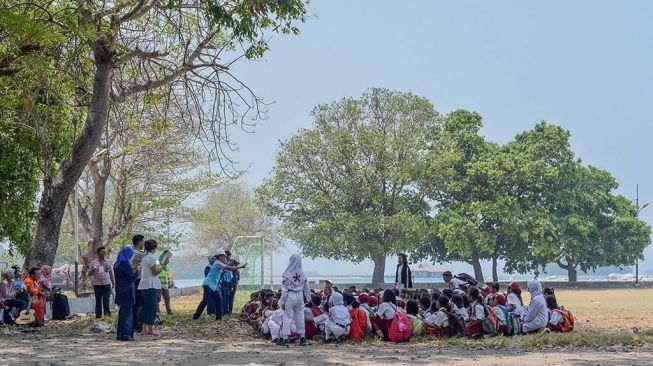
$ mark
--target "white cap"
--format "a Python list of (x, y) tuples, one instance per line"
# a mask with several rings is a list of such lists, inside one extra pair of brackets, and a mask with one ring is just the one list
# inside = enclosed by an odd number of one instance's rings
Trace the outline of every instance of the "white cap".
[(226, 254), (224, 250), (218, 250), (216, 254), (214, 255), (217, 257), (222, 256), (226, 256)]

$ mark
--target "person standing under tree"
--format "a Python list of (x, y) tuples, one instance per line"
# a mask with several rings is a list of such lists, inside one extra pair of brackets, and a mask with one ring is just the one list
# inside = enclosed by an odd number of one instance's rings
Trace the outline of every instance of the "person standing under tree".
[(159, 262), (162, 266), (162, 270), (159, 274), (159, 278), (161, 283), (160, 295), (158, 296), (157, 311), (158, 315), (160, 312), (160, 307), (159, 305), (162, 298), (165, 305), (167, 315), (172, 315), (171, 302), (169, 289), (170, 287), (170, 267), (169, 262), (165, 265), (162, 264), (166, 261), (166, 255), (167, 251), (164, 251), (159, 258)]
[(294, 319), (297, 332), (300, 336), (299, 346), (306, 346), (304, 315), (304, 308), (306, 300), (311, 299), (311, 294), (307, 278), (301, 266), (301, 256), (298, 254), (292, 254), (289, 259), (289, 264), (282, 277), (282, 294), (279, 303), (280, 307), (284, 312), (284, 316), (282, 329), (278, 344), (281, 345), (287, 345), (289, 336), (291, 332), (291, 321)]
[(398, 262), (396, 271), (395, 282), (395, 287), (399, 290), (405, 289), (409, 289), (413, 287), (412, 278), (412, 273), (407, 260), (407, 255), (401, 252), (398, 256)]
[(114, 269), (116, 281), (115, 292), (115, 302), (119, 307), (117, 331), (116, 339), (122, 341), (134, 341), (134, 330), (133, 311), (135, 303), (135, 288), (134, 284), (137, 278), (140, 267), (132, 268), (130, 262), (134, 252), (133, 248), (129, 246), (125, 246), (119, 254), (114, 265)]
[(106, 316), (111, 316), (110, 307), (110, 298), (112, 290), (115, 286), (115, 277), (112, 263), (106, 259), (107, 251), (105, 247), (99, 247), (96, 252), (99, 257), (90, 262), (89, 268), (90, 268), (88, 275), (92, 277), (92, 283), (94, 288), (95, 298), (95, 315), (97, 319), (101, 318), (103, 314)]
[(193, 317), (195, 320), (199, 319), (206, 306), (211, 303), (215, 304), (216, 315), (216, 320), (222, 320), (222, 302), (221, 289), (219, 284), (223, 271), (228, 270), (234, 271), (241, 268), (245, 268), (247, 264), (240, 266), (230, 266), (226, 265), (226, 255), (224, 251), (220, 251), (213, 257), (216, 259), (213, 263), (202, 284), (203, 290), (203, 297)]
[[(139, 288), (141, 277), (141, 272), (139, 269), (137, 278), (134, 284), (135, 288), (135, 303), (133, 309), (133, 317), (134, 329), (138, 332), (142, 331), (141, 311), (142, 309), (142, 292)], [(130, 262), (132, 268), (136, 268), (140, 266), (144, 253), (144, 236), (138, 234), (132, 237), (132, 241), (134, 252)]]
[[(161, 287), (161, 283), (158, 276), (161, 270), (161, 266), (157, 265), (157, 258), (155, 254), (158, 245), (155, 240), (146, 240), (144, 246), (146, 254), (142, 260), (140, 274), (141, 272), (141, 279), (139, 283), (138, 289), (142, 291), (142, 296), (143, 306), (141, 315), (141, 319), (143, 323), (143, 327), (140, 333), (142, 335), (160, 336), (158, 332), (154, 331), (154, 325), (156, 320), (157, 298), (157, 294)], [(162, 266), (168, 265), (166, 261)]]

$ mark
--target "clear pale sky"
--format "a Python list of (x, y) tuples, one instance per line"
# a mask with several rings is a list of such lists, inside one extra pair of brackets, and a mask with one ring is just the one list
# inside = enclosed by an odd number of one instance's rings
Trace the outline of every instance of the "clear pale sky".
[[(584, 162), (611, 171), (620, 183), (619, 193), (634, 199), (636, 183), (640, 183), (640, 200), (653, 201), (653, 173), (651, 169), (653, 128), (651, 109), (653, 98), (653, 1), (555, 1), (537, 2), (509, 1), (375, 1), (313, 0), (308, 9), (313, 16), (303, 25), (299, 36), (274, 36), (265, 60), (240, 64), (235, 70), (258, 94), (274, 104), (269, 109), (269, 119), (258, 126), (255, 134), (235, 134), (240, 151), (233, 155), (248, 172), (242, 180), (257, 186), (273, 167), (278, 140), (287, 138), (300, 128), (311, 126), (310, 111), (316, 104), (330, 102), (345, 96), (358, 96), (369, 87), (376, 86), (412, 92), (429, 98), (443, 115), (460, 107), (475, 111), (484, 117), (483, 134), (489, 139), (503, 143), (542, 120), (560, 125), (571, 131), (573, 148)], [(371, 273), (372, 265), (318, 260), (306, 262), (305, 268), (324, 273)], [(653, 268), (653, 249), (649, 247), (644, 268)], [(641, 218), (653, 222), (653, 207), (643, 211)], [(278, 259), (285, 262), (288, 254), (284, 252)], [(455, 266), (470, 271), (467, 266)]]

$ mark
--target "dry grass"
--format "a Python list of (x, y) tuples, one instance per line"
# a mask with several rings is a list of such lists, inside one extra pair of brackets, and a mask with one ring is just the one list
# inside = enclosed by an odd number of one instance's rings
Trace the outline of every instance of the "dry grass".
[[(653, 313), (653, 291), (649, 289), (633, 289), (585, 290), (560, 290), (556, 292), (559, 304), (564, 305), (566, 309), (570, 310), (576, 319), (577, 330), (589, 330), (623, 331), (636, 327), (640, 329), (653, 329), (653, 317), (649, 314)], [(524, 301), (528, 304), (529, 296), (525, 294)]]
[[(505, 348), (538, 349), (544, 347), (604, 348), (617, 345), (628, 346), (649, 345), (653, 344), (653, 319), (650, 315), (653, 311), (653, 291), (644, 289), (619, 289), (617, 290), (561, 290), (556, 293), (560, 303), (573, 312), (576, 319), (576, 331), (569, 334), (540, 334), (513, 338), (497, 337), (483, 340), (428, 338), (416, 339), (410, 342), (428, 343), (431, 347), (439, 349), (456, 348), (472, 349)], [(191, 320), (191, 315), (201, 299), (201, 293), (173, 299), (173, 308), (177, 314), (168, 320), (176, 326), (180, 326), (191, 334), (204, 332), (203, 328), (213, 323), (211, 319), (202, 319), (199, 323)], [(239, 292), (234, 307), (236, 316), (240, 313), (240, 309), (249, 297), (249, 293)], [(233, 318), (230, 323), (239, 327), (249, 328), (246, 324), (236, 322)], [(366, 341), (371, 344), (380, 343), (377, 338)], [(635, 334), (630, 330), (636, 326), (639, 330), (639, 334)], [(524, 302), (529, 303), (529, 296), (524, 293)], [(247, 333), (247, 328), (239, 331)]]

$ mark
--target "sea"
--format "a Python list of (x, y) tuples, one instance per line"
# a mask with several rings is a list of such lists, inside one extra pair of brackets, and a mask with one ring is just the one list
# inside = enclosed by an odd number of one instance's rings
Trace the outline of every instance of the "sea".
[[(366, 284), (371, 283), (372, 276), (354, 275), (347, 276), (339, 275), (337, 276), (309, 276), (309, 282), (312, 284), (317, 284), (325, 280), (331, 280), (335, 285), (342, 284)], [(613, 274), (606, 276), (595, 276), (597, 275), (578, 276), (578, 281), (602, 282), (607, 281), (634, 281), (635, 277), (633, 274)], [(175, 285), (180, 288), (187, 287), (201, 286), (203, 278), (195, 278), (193, 279), (175, 279)], [(526, 281), (533, 278), (533, 276), (523, 275), (515, 276), (499, 276), (500, 282), (517, 281)], [(564, 282), (569, 279), (565, 276), (544, 276), (539, 278), (540, 281), (560, 282)], [(274, 276), (270, 282), (270, 276), (266, 276), (264, 279), (264, 285), (273, 285), (277, 286), (281, 285), (281, 276)], [(414, 283), (437, 283), (441, 282), (441, 278), (422, 278), (418, 277), (414, 279)], [(240, 282), (248, 281), (254, 284), (260, 284), (260, 277), (244, 279)], [(653, 275), (640, 276), (640, 281), (653, 281)], [(394, 283), (395, 276), (384, 276), (385, 283)], [(486, 281), (491, 282), (491, 278), (487, 278)]]

